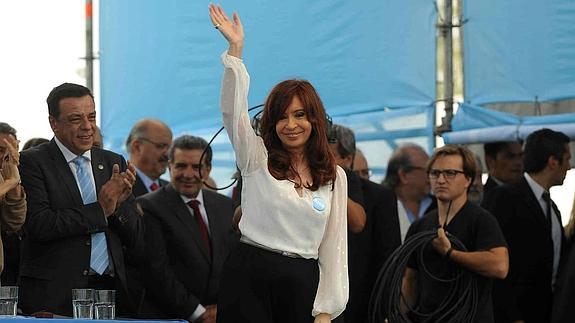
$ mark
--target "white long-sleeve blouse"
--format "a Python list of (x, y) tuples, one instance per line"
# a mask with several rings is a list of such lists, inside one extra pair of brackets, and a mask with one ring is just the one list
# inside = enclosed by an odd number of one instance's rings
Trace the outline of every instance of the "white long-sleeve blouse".
[(236, 155), (236, 162), (242, 174), (243, 184), (241, 204), (243, 214), (239, 226), (242, 233), (242, 238), (271, 249), (293, 253), (309, 259), (318, 259), (320, 271), (319, 283), (314, 303), (312, 314), (329, 313), (334, 318), (343, 312), (348, 299), (347, 234), (347, 179), (344, 171), (338, 165), (336, 179), (332, 188), (331, 184), (321, 186), (316, 192), (303, 188), (301, 198), (294, 187), (294, 183), (287, 180), (277, 180), (269, 173), (267, 150), (261, 137), (257, 136), (251, 127), (248, 111), (247, 97), (250, 79), (242, 60), (224, 52), (221, 57), (225, 68), (221, 96), (221, 107), (224, 124)]

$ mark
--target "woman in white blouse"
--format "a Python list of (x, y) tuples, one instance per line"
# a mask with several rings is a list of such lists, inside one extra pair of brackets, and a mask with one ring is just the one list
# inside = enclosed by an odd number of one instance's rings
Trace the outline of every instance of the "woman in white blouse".
[(336, 165), (328, 145), (326, 114), (321, 100), (309, 82), (300, 80), (283, 81), (274, 87), (266, 100), (261, 122), (261, 137), (257, 136), (251, 126), (247, 110), (247, 96), (249, 85), (249, 76), (241, 58), (244, 38), (243, 28), (238, 15), (234, 13), (232, 22), (218, 5), (209, 5), (211, 22), (228, 40), (229, 48), (221, 57), (225, 67), (221, 95), (221, 107), (225, 127), (234, 148), (237, 164), (243, 177), (242, 202), (243, 216), (239, 225), (242, 235), (241, 242), (225, 263), (220, 286), (217, 321), (221, 323), (233, 322), (282, 323), (329, 322), (344, 310), (348, 297), (347, 240), (346, 205), (347, 201), (347, 184), (344, 171)]

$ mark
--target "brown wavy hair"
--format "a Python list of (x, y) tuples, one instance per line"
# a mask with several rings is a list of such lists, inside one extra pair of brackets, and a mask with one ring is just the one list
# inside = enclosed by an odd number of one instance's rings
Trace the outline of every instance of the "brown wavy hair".
[(336, 177), (336, 167), (335, 160), (328, 143), (326, 113), (322, 102), (313, 86), (306, 80), (291, 79), (281, 82), (272, 89), (266, 100), (261, 121), (260, 132), (268, 152), (268, 169), (273, 177), (279, 180), (300, 177), (292, 165), (290, 155), (283, 145), (276, 132), (276, 124), (285, 113), (293, 98), (297, 96), (303, 105), (308, 120), (312, 126), (311, 133), (305, 147), (305, 156), (314, 182), (307, 188), (313, 191), (324, 185), (334, 182)]

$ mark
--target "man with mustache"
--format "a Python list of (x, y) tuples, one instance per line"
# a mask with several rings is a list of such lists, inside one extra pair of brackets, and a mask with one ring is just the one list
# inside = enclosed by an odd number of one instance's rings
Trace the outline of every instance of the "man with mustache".
[(116, 313), (120, 316), (132, 315), (131, 299), (126, 295), (126, 276), (123, 246), (135, 250), (143, 248), (143, 225), (141, 216), (131, 192), (135, 178), (135, 170), (122, 156), (109, 151), (93, 147), (93, 137), (96, 125), (96, 114), (94, 98), (90, 90), (79, 84), (65, 83), (54, 88), (47, 98), (49, 122), (55, 136), (50, 142), (22, 152), (20, 156), (20, 170), (22, 185), (27, 195), (27, 212), (21, 249), (18, 304), (25, 315), (44, 310), (59, 315), (72, 316), (72, 288), (116, 289)]
[[(132, 128), (126, 140), (126, 148), (129, 154), (129, 160), (136, 170), (136, 181), (132, 190), (135, 198), (156, 190), (169, 182), (160, 178), (166, 171), (168, 160), (168, 151), (172, 141), (172, 133), (169, 127), (161, 121), (156, 119), (141, 119)], [(143, 273), (140, 272), (140, 268), (147, 260), (147, 256), (128, 249), (125, 255), (128, 275), (128, 287), (131, 295), (136, 301), (136, 313), (139, 318), (155, 318), (159, 317), (159, 310), (152, 304), (146, 301), (145, 292), (143, 285)]]
[(153, 119), (142, 119), (135, 124), (131, 130), (126, 142), (126, 146), (129, 153), (129, 160), (135, 166), (137, 174), (136, 181), (133, 190), (133, 194), (137, 197), (150, 192), (154, 191), (161, 186), (169, 183), (159, 177), (165, 173), (167, 167), (168, 159), (167, 153), (172, 141), (172, 133), (170, 129), (166, 124), (159, 120)]
[[(231, 223), (233, 214), (232, 200), (225, 196), (203, 188), (203, 179), (207, 179), (211, 170), (212, 150), (203, 138), (185, 135), (174, 140), (169, 152), (170, 183), (147, 195), (140, 197), (138, 201), (143, 209), (146, 228), (146, 254), (148, 260), (143, 269), (146, 274), (145, 284), (147, 289), (146, 298), (161, 309), (163, 317), (185, 319), (191, 322), (215, 322), (217, 309), (216, 305), (221, 271), (234, 239)], [(206, 154), (201, 159), (204, 149)]]

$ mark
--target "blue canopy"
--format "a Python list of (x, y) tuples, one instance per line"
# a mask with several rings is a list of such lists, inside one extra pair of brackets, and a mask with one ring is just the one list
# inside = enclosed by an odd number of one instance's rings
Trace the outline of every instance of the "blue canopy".
[[(422, 136), (424, 143), (432, 142), (434, 118), (428, 114), (435, 95), (435, 3), (428, 0), (369, 0), (358, 3), (350, 1), (221, 1), (225, 10), (239, 12), (246, 31), (244, 61), (251, 75), (250, 106), (261, 104), (274, 84), (288, 78), (302, 78), (310, 80), (318, 90), (330, 116), (354, 128), (353, 114), (369, 115), (373, 123), (383, 123), (387, 111), (403, 108), (424, 107), (427, 124), (413, 123), (414, 132), (390, 132), (380, 126), (366, 139), (360, 133), (358, 140), (392, 142), (397, 139), (415, 135), (414, 140)], [(223, 68), (218, 57), (228, 47), (219, 32), (213, 28), (208, 16), (208, 1), (173, 1), (101, 0), (100, 5), (101, 125), (104, 134), (106, 147), (118, 151), (123, 151), (123, 144), (132, 125), (141, 118), (150, 117), (161, 119), (171, 127), (175, 135), (189, 133), (209, 138), (221, 124), (219, 97)], [(214, 162), (227, 170), (214, 169), (214, 176), (225, 178), (233, 171), (233, 156), (226, 138), (217, 138)]]
[(484, 0), (480, 1), (464, 1), (464, 43), (465, 101), (477, 105), (496, 102), (525, 102), (558, 100), (575, 97), (575, 1), (569, 0), (537, 1), (509, 0)]

